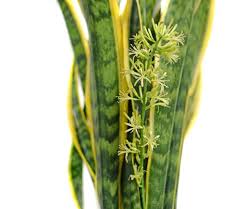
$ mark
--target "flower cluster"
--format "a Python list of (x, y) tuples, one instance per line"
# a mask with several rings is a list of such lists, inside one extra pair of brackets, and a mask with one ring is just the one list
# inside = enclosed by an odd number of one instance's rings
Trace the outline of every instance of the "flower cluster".
[(127, 127), (128, 139), (125, 143), (120, 145), (118, 154), (120, 155), (124, 154), (127, 162), (128, 162), (128, 156), (131, 155), (133, 169), (134, 173), (130, 177), (131, 180), (136, 180), (137, 183), (141, 188), (143, 183), (142, 181), (144, 174), (144, 160), (148, 159), (154, 148), (158, 147), (158, 141), (160, 136), (155, 134), (150, 125), (150, 113), (156, 106), (163, 107), (168, 107), (170, 103), (167, 90), (168, 88), (168, 72), (164, 69), (167, 64), (172, 64), (178, 61), (178, 56), (180, 47), (184, 42), (184, 35), (176, 31), (177, 26), (167, 26), (161, 22), (157, 24), (152, 20), (152, 27), (151, 29), (144, 27), (130, 40), (133, 42), (130, 47), (129, 53), (130, 57), (130, 67), (125, 73), (128, 85), (128, 91), (124, 92), (120, 92), (119, 99), (120, 102), (127, 101), (131, 102), (131, 116), (125, 113), (127, 120)]

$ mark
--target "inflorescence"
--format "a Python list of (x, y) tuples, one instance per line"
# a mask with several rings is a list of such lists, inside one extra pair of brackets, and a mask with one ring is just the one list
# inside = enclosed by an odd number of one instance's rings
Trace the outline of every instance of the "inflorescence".
[(166, 25), (160, 21), (157, 25), (152, 19), (152, 30), (144, 26), (131, 40), (134, 44), (131, 44), (129, 52), (130, 60), (130, 67), (125, 72), (128, 85), (128, 90), (125, 92), (120, 92), (119, 99), (120, 102), (130, 101), (131, 107), (131, 115), (125, 113), (127, 120), (126, 126), (128, 126), (126, 131), (128, 135), (125, 144), (121, 144), (119, 147), (118, 155), (125, 155), (126, 163), (130, 158), (134, 172), (129, 178), (136, 181), (140, 188), (143, 186), (144, 166), (144, 160), (149, 158), (152, 152), (158, 145), (159, 135), (155, 135), (153, 128), (150, 124), (150, 114), (156, 106), (163, 107), (168, 107), (170, 103), (170, 99), (168, 96), (168, 73), (164, 66), (168, 64), (173, 64), (178, 61), (179, 57), (180, 46), (184, 44), (184, 35), (176, 31), (177, 26)]

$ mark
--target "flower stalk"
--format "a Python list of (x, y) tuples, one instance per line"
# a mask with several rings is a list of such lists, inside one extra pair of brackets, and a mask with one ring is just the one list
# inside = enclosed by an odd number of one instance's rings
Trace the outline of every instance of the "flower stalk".
[[(139, 187), (142, 206), (143, 209), (145, 205), (145, 165), (149, 158), (152, 152), (158, 145), (159, 136), (154, 134), (153, 125), (147, 119), (156, 107), (168, 107), (170, 102), (167, 91), (168, 87), (168, 73), (164, 66), (177, 62), (178, 58), (179, 48), (184, 43), (184, 35), (176, 31), (176, 26), (167, 26), (160, 22), (157, 25), (152, 19), (152, 28), (147, 28), (146, 26), (142, 26), (139, 32), (132, 38), (133, 43), (130, 47), (129, 53), (130, 59), (130, 69), (126, 70), (125, 74), (127, 81), (129, 77), (129, 88), (127, 92), (120, 92), (119, 99), (120, 102), (129, 100), (132, 104), (132, 114), (131, 118), (126, 112), (125, 114), (128, 121), (126, 124), (128, 126), (127, 131), (132, 141), (127, 139), (125, 144), (120, 145), (119, 155), (124, 154), (127, 163), (128, 155), (132, 154), (132, 161), (133, 173), (130, 177), (131, 181), (135, 179)], [(140, 16), (140, 24), (142, 24), (142, 20)]]

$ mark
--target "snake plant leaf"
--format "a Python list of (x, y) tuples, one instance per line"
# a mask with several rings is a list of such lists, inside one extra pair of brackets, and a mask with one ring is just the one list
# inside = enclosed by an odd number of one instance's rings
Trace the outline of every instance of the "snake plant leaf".
[[(186, 43), (180, 50), (180, 59), (176, 64), (169, 67), (168, 72), (170, 80), (168, 89), (170, 101), (170, 108), (160, 109), (160, 108), (155, 110), (155, 114), (154, 131), (156, 135), (160, 135), (159, 145), (153, 152), (150, 159), (148, 161), (146, 180), (146, 207), (150, 209), (164, 209), (165, 187), (166, 183), (169, 158), (169, 152), (171, 144), (173, 126), (175, 114), (175, 108), (179, 89), (179, 85), (183, 69), (183, 65), (186, 55), (187, 47)], [(167, 13), (164, 21), (168, 24), (173, 21), (178, 25), (177, 29), (185, 34), (186, 38), (185, 42), (187, 42), (189, 37), (191, 27), (193, 19), (195, 5), (196, 1), (194, 0), (185, 1), (181, 0), (172, 0), (169, 5)]]
[(87, 122), (81, 107), (79, 99), (78, 86), (78, 69), (77, 65), (74, 65), (74, 69), (72, 75), (72, 80), (71, 78), (72, 84), (72, 103), (71, 101), (72, 107), (72, 111), (74, 123), (74, 126), (76, 130), (77, 140), (78, 138), (78, 144), (80, 145), (81, 153), (83, 153), (83, 158), (84, 162), (86, 162), (91, 174), (92, 178), (94, 177), (95, 169), (95, 164), (93, 154), (91, 148), (90, 134), (89, 134)]
[(156, 4), (160, 1), (158, 0), (140, 0), (141, 13), (143, 14), (141, 14), (143, 21), (143, 25), (149, 26), (150, 24), (151, 26), (151, 22), (154, 12), (154, 11)]
[[(122, 202), (123, 209), (142, 209), (141, 205), (140, 194), (139, 188), (136, 182), (136, 181), (131, 180), (129, 179), (131, 174), (134, 172), (131, 164), (125, 161), (123, 162), (122, 187), (122, 196), (123, 204)], [(131, 157), (129, 155), (128, 160), (131, 161)]]
[(205, 40), (209, 38), (206, 36), (210, 34), (207, 33), (210, 23), (210, 15), (212, 15), (212, 0), (203, 0), (197, 5), (196, 3), (194, 12), (193, 23), (189, 39), (187, 43), (187, 48), (188, 46), (186, 57), (184, 64), (183, 71), (178, 97), (176, 109), (175, 120), (173, 131), (172, 141), (170, 151), (170, 162), (168, 171), (166, 188), (165, 209), (174, 208), (176, 203), (177, 190), (178, 184), (180, 165), (182, 149), (183, 145), (184, 127), (186, 103), (188, 92), (188, 90), (191, 85), (192, 80), (195, 73), (195, 69), (199, 69), (197, 67), (200, 57), (202, 54), (203, 44), (205, 48)]
[(83, 90), (84, 91), (85, 91), (86, 73), (86, 56), (83, 45), (83, 39), (82, 39), (78, 30), (76, 21), (70, 8), (66, 1), (67, 0), (58, 0), (58, 2), (62, 11), (65, 21), (68, 31), (70, 39), (75, 56), (76, 62), (78, 66), (79, 74)]
[[(157, 5), (161, 5), (161, 0), (140, 0), (140, 7), (142, 15), (143, 23), (145, 25), (149, 27), (150, 25), (151, 27), (151, 21), (153, 17), (158, 22), (160, 19), (161, 11), (161, 7)], [(131, 37), (136, 34), (139, 30), (140, 26), (138, 15), (138, 11), (137, 7), (136, 0), (131, 0), (133, 1), (132, 6), (131, 12), (130, 29), (130, 37)]]
[[(186, 110), (184, 114), (185, 115), (184, 120), (184, 132), (183, 130), (184, 135), (183, 137), (185, 137), (190, 129), (191, 129), (193, 124), (195, 121), (199, 104), (201, 88), (201, 76), (202, 74), (200, 68), (198, 71), (197, 77), (194, 81), (193, 79), (193, 85), (192, 83), (191, 89), (189, 89), (188, 97), (186, 103)], [(176, 187), (176, 194), (178, 191), (178, 187)], [(177, 207), (176, 204), (174, 209), (178, 208)], [(183, 138), (184, 141), (185, 138)], [(173, 200), (176, 201), (178, 200)]]
[(130, 21), (130, 38), (138, 32), (140, 27), (139, 23), (138, 12), (137, 7), (136, 0), (132, 0), (131, 14)]
[[(118, 190), (119, 196), (119, 209), (138, 208), (140, 207), (140, 203), (139, 190), (135, 182), (130, 181), (129, 178), (130, 172), (132, 169), (131, 165), (127, 164), (124, 159), (124, 155), (119, 155), (119, 186)], [(129, 36), (131, 27), (130, 26), (130, 17), (132, 12), (133, 6), (133, 0), (127, 0), (126, 4), (125, 9), (120, 17), (121, 19), (122, 39), (122, 43), (123, 63), (123, 67), (122, 73), (124, 70), (129, 68)], [(120, 139), (119, 144), (124, 144), (127, 137), (127, 133), (125, 132), (127, 119), (124, 113), (128, 111), (128, 102), (121, 102), (120, 105)], [(127, 86), (123, 85), (124, 81), (120, 80), (119, 82), (120, 90), (124, 92), (127, 90)], [(130, 193), (132, 192), (132, 196), (138, 196), (135, 198), (135, 202), (132, 202), (134, 198), (130, 198)], [(138, 194), (134, 193), (133, 192), (134, 191), (138, 192)]]
[(189, 131), (192, 127), (192, 126), (195, 121), (198, 111), (200, 98), (201, 90), (201, 85), (202, 81), (201, 77), (202, 77), (201, 69), (199, 69), (197, 73), (197, 77), (195, 78), (194, 79), (192, 84), (189, 90), (187, 99), (186, 104), (186, 109), (184, 115), (185, 115), (184, 128), (184, 137), (186, 136)]
[(95, 163), (91, 145), (89, 130), (87, 126), (86, 117), (83, 110), (80, 106), (77, 81), (78, 76), (81, 82), (83, 90), (85, 90), (86, 72), (86, 66), (87, 64), (86, 59), (86, 55), (83, 44), (83, 39), (77, 27), (76, 19), (75, 19), (72, 11), (68, 4), (65, 0), (58, 0), (59, 4), (62, 11), (69, 34), (75, 56), (75, 62), (73, 66), (71, 77), (69, 92), (69, 115), (74, 143), (78, 151), (90, 172), (92, 178), (95, 179)]
[(157, 5), (160, 4), (160, 0), (144, 0), (146, 5), (145, 9), (146, 17), (146, 25), (149, 26), (151, 25), (151, 22), (152, 18), (157, 19), (158, 17), (158, 21), (159, 20), (161, 12), (161, 10), (160, 12), (161, 7)]
[(110, 7), (108, 0), (96, 1), (98, 0), (82, 0), (81, 3), (82, 3), (89, 32), (90, 53), (91, 59), (91, 96), (94, 126), (94, 133), (96, 142), (97, 164), (97, 168), (96, 172), (97, 176), (97, 189), (100, 206), (103, 209), (118, 209), (118, 154), (117, 156), (119, 140), (119, 106), (117, 101), (117, 97), (119, 93), (118, 84), (118, 67), (115, 37)]
[(78, 152), (74, 146), (72, 146), (70, 155), (69, 166), (69, 175), (72, 192), (74, 198), (79, 209), (83, 209), (83, 183), (82, 179), (83, 169), (82, 160), (79, 155)]

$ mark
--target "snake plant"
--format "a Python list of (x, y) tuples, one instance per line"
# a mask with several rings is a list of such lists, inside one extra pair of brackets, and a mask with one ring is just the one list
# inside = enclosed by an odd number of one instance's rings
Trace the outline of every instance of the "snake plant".
[(186, 134), (196, 115), (200, 93), (201, 63), (210, 32), (214, 0), (121, 0), (58, 0), (61, 9), (65, 20), (74, 54), (73, 64), (71, 68), (69, 87), (68, 106), (68, 113), (73, 142), (70, 158), (69, 174), (74, 196), (78, 207), (83, 209), (82, 166), (86, 166), (92, 179), (97, 195), (100, 209), (176, 209), (178, 183), (183, 143)]

